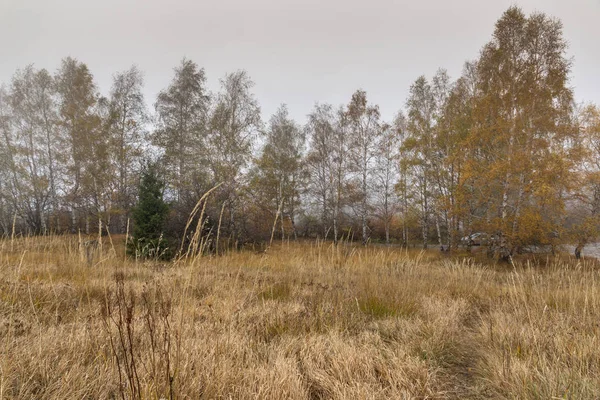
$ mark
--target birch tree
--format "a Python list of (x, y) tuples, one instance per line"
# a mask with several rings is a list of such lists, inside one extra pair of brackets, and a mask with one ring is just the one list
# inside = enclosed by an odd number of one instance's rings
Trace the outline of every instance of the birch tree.
[(463, 171), (468, 152), (465, 151), (465, 146), (472, 127), (472, 117), (473, 101), (475, 94), (475, 64), (466, 62), (463, 74), (453, 86), (443, 106), (438, 124), (438, 142), (437, 146), (443, 156), (441, 166), (439, 183), (441, 192), (440, 205), (445, 216), (448, 232), (448, 248), (452, 250), (458, 246), (458, 239), (462, 228), (470, 235), (473, 216), (476, 212), (473, 199), (476, 193), (472, 185), (465, 184)]
[(317, 104), (309, 115), (307, 124), (305, 128), (310, 141), (310, 150), (307, 157), (310, 173), (310, 191), (314, 201), (320, 213), (323, 226), (323, 236), (327, 237), (331, 229), (333, 241), (337, 244), (341, 236), (341, 226), (344, 209), (349, 204), (350, 186), (350, 179), (349, 169), (351, 165), (350, 150), (349, 124), (346, 110), (343, 106), (336, 110), (330, 104)]
[(350, 102), (347, 107), (346, 115), (348, 126), (351, 163), (351, 168), (356, 171), (357, 175), (359, 199), (358, 210), (361, 223), (362, 244), (366, 244), (369, 238), (368, 225), (368, 220), (372, 210), (371, 198), (370, 193), (372, 188), (374, 171), (374, 164), (380, 133), (380, 113), (377, 106), (369, 104), (367, 100), (366, 91), (359, 90), (354, 93)]
[(19, 205), (20, 213), (32, 231), (38, 233), (50, 229), (60, 229), (57, 218), (52, 218), (53, 226), (48, 226), (51, 215), (57, 217), (59, 209), (59, 187), (61, 164), (65, 162), (60, 150), (66, 145), (58, 129), (56, 98), (53, 79), (46, 70), (35, 70), (32, 65), (17, 71), (12, 80), (9, 98), (11, 110), (12, 140), (4, 139), (7, 146), (12, 149), (11, 161), (18, 181), (13, 186), (15, 193), (19, 193), (20, 198)]
[(576, 186), (573, 190), (573, 195), (567, 204), (567, 215), (566, 226), (569, 237), (577, 246), (577, 250), (580, 254), (586, 245), (598, 238), (600, 231), (600, 108), (591, 103), (582, 107), (578, 107), (576, 114), (578, 127), (581, 136), (580, 149), (581, 159), (577, 166), (577, 172), (575, 178)]
[(71, 210), (72, 222), (71, 226), (73, 231), (78, 227), (80, 218), (84, 219), (86, 232), (90, 231), (90, 215), (100, 218), (101, 206), (104, 201), (104, 189), (108, 180), (108, 155), (107, 138), (103, 129), (98, 107), (99, 96), (91, 73), (86, 64), (69, 57), (62, 61), (61, 66), (55, 77), (59, 108), (59, 126), (67, 141), (66, 146), (68, 157), (66, 164), (66, 170), (65, 199)]
[(568, 85), (571, 61), (566, 57), (567, 43), (563, 37), (561, 23), (540, 13), (535, 13), (528, 17), (518, 7), (510, 7), (498, 21), (492, 39), (484, 48), (477, 64), (478, 92), (474, 113), (474, 126), (470, 141), (472, 156), (467, 166), (469, 178), (480, 191), (479, 201), (486, 204), (486, 215), (480, 226), (496, 236), (494, 251), (495, 256), (507, 259), (526, 243), (550, 243), (549, 232), (559, 233), (564, 209), (564, 193), (568, 191), (572, 178), (572, 153), (565, 144), (577, 133), (572, 124), (572, 92)]
[(256, 160), (256, 169), (251, 187), (252, 192), (258, 191), (262, 194), (260, 198), (270, 205), (272, 217), (278, 218), (281, 232), (281, 238), (285, 238), (285, 222), (289, 221), (292, 235), (297, 238), (295, 223), (296, 214), (299, 206), (301, 186), (303, 182), (303, 168), (302, 163), (305, 138), (304, 133), (300, 128), (290, 117), (286, 106), (282, 105), (270, 119), (268, 128), (265, 134), (265, 143), (262, 149), (260, 157)]
[[(195, 203), (206, 188), (206, 182), (207, 155), (205, 150), (207, 145), (207, 122), (210, 98), (205, 86), (206, 79), (204, 70), (191, 60), (183, 59), (179, 66), (175, 68), (175, 74), (169, 86), (158, 94), (155, 106), (157, 117), (157, 125), (151, 139), (154, 145), (162, 150), (162, 162), (166, 172), (167, 192), (170, 192), (174, 200), (180, 203)], [(141, 116), (138, 108), (137, 117)]]
[(240, 223), (244, 222), (238, 208), (244, 205), (239, 202), (240, 187), (252, 155), (254, 142), (262, 125), (259, 105), (252, 91), (254, 83), (245, 71), (241, 70), (226, 75), (221, 81), (221, 89), (217, 96), (216, 103), (211, 116), (209, 142), (210, 155), (209, 160), (214, 185), (221, 184), (218, 194), (219, 201), (225, 203), (228, 214), (226, 229), (237, 236), (241, 233), (241, 225), (236, 223), (236, 213), (240, 218)]
[(18, 176), (14, 156), (16, 150), (13, 142), (11, 124), (11, 112), (8, 97), (8, 90), (2, 85), (0, 85), (0, 219), (0, 226), (4, 234), (10, 232), (12, 223), (20, 205), (19, 203)]
[[(387, 124), (383, 124), (381, 128), (381, 134), (378, 138), (374, 172), (375, 212), (376, 217), (382, 221), (384, 226), (386, 244), (390, 244), (390, 230), (393, 219), (401, 209), (401, 196), (398, 195), (396, 185), (401, 178), (400, 173), (400, 150), (403, 131), (401, 127), (398, 131), (394, 126)], [(401, 115), (396, 118), (402, 118)]]
[[(323, 235), (326, 236), (333, 212), (331, 207), (333, 202), (334, 191), (332, 185), (334, 181), (333, 166), (334, 138), (335, 121), (332, 106), (327, 104), (316, 104), (313, 110), (308, 116), (308, 121), (305, 127), (305, 131), (309, 141), (309, 151), (307, 157), (307, 161), (309, 173), (309, 192), (314, 204), (320, 215), (321, 224), (323, 225)], [(337, 238), (336, 233), (333, 238)]]
[(137, 67), (133, 66), (128, 70), (115, 74), (109, 100), (109, 138), (111, 167), (115, 172), (112, 182), (112, 186), (115, 193), (115, 207), (114, 211), (118, 216), (118, 229), (124, 233), (129, 213), (135, 201), (134, 194), (138, 176), (141, 169), (143, 153), (147, 134), (147, 125), (149, 121), (149, 117), (143, 94), (143, 76)]
[(433, 209), (432, 199), (433, 197), (432, 150), (434, 146), (434, 122), (435, 100), (431, 86), (425, 77), (421, 76), (411, 85), (409, 97), (407, 101), (408, 115), (408, 127), (407, 132), (408, 136), (404, 142), (404, 150), (409, 159), (409, 164), (413, 173), (412, 177), (413, 189), (418, 202), (420, 224), (421, 224), (423, 248), (427, 248), (430, 240), (429, 234), (430, 220)]
[(409, 188), (411, 177), (410, 146), (405, 146), (405, 140), (407, 140), (407, 120), (403, 112), (399, 111), (396, 115), (392, 128), (396, 137), (399, 141), (398, 158), (398, 181), (395, 186), (395, 191), (399, 197), (400, 206), (402, 218), (402, 236), (401, 238), (402, 246), (408, 247), (408, 223), (411, 195)]

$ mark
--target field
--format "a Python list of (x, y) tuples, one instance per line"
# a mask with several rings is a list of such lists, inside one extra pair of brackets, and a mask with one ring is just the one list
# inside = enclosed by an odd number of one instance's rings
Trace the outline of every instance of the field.
[(7, 239), (0, 242), (0, 399), (190, 398), (215, 399), (416, 399), (540, 398), (597, 399), (600, 393), (600, 271), (594, 261), (577, 262), (567, 257), (519, 262), (512, 266), (487, 264), (467, 258), (443, 256), (439, 253), (374, 247), (333, 246), (329, 243), (278, 243), (265, 252), (243, 251), (173, 262), (141, 262), (124, 258), (123, 238), (105, 239), (89, 264), (77, 237), (58, 237)]

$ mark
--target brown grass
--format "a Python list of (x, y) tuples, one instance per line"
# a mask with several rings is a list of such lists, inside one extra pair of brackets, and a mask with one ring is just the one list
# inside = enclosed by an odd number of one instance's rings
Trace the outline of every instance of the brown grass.
[(595, 399), (600, 394), (600, 273), (592, 263), (559, 258), (542, 267), (529, 262), (509, 268), (481, 264), (468, 259), (445, 258), (435, 253), (406, 252), (398, 249), (335, 247), (327, 243), (277, 244), (264, 253), (237, 252), (174, 263), (125, 261), (122, 238), (113, 238), (113, 246), (105, 240), (90, 269), (72, 237), (6, 239), (0, 242), (0, 399), (134, 398), (279, 399), (337, 399), (552, 398)]

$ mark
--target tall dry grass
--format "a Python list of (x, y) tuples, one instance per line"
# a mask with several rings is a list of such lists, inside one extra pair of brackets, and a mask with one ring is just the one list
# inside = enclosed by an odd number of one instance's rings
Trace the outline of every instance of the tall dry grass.
[(124, 258), (123, 238), (104, 239), (89, 268), (78, 237), (8, 238), (0, 242), (0, 399), (134, 398), (331, 399), (555, 398), (594, 399), (600, 395), (600, 274), (593, 263), (558, 258), (545, 267), (530, 263), (508, 267), (481, 264), (469, 259), (447, 258), (435, 253), (408, 252), (399, 249), (334, 246), (328, 243), (276, 243), (264, 253), (229, 252), (216, 257), (206, 256), (169, 263), (136, 261)]

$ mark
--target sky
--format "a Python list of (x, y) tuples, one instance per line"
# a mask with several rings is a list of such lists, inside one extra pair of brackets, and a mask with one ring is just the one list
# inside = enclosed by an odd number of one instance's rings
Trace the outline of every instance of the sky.
[(568, 56), (573, 58), (571, 85), (579, 102), (600, 102), (600, 0), (368, 0), (0, 0), (0, 82), (8, 83), (16, 70), (30, 64), (55, 72), (64, 56), (72, 56), (87, 64), (94, 75), (101, 93), (108, 94), (113, 74), (135, 64), (144, 72), (146, 101), (151, 107), (158, 92), (169, 84), (175, 67), (184, 56), (206, 69), (209, 90), (217, 92), (220, 79), (228, 72), (244, 68), (255, 82), (254, 93), (260, 102), (265, 122), (281, 103), (286, 103), (292, 116), (302, 124), (316, 102), (346, 105), (355, 89), (365, 89), (370, 101), (379, 105), (384, 120), (390, 120), (405, 104), (410, 85), (419, 75), (432, 76), (438, 68), (445, 68), (454, 79), (458, 77), (465, 61), (477, 58), (480, 48), (490, 40), (496, 21), (509, 6), (517, 5), (527, 13), (539, 11), (561, 19), (569, 46)]

